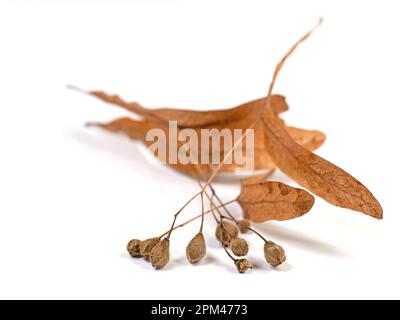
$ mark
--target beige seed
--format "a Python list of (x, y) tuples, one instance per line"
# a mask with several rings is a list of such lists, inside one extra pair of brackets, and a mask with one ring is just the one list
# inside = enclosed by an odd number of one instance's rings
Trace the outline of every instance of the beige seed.
[(266, 241), (264, 245), (264, 254), (267, 261), (270, 264), (274, 267), (276, 267), (283, 263), (286, 259), (285, 253), (284, 249), (280, 246), (271, 241)]
[(237, 256), (246, 256), (249, 250), (248, 244), (247, 244), (246, 240), (240, 238), (236, 238), (232, 240), (230, 244), (232, 252)]
[(241, 233), (246, 233), (248, 232), (250, 227), (251, 227), (251, 226), (250, 222), (251, 221), (243, 219), (245, 220), (241, 220), (237, 222), (237, 225)]
[(250, 262), (246, 259), (238, 259), (234, 261), (237, 268), (237, 270), (241, 273), (243, 273), (247, 271), (251, 266)]
[(189, 243), (186, 248), (186, 255), (189, 262), (193, 264), (198, 262), (205, 256), (206, 252), (206, 246), (204, 237), (202, 233), (198, 233)]
[(135, 239), (133, 239), (129, 241), (127, 245), (127, 250), (129, 253), (131, 257), (141, 257), (142, 255), (140, 251), (140, 248), (141, 240)]
[(230, 245), (231, 240), (237, 237), (239, 232), (238, 228), (235, 225), (231, 223), (226, 221), (221, 221), (218, 225), (216, 229), (215, 235), (218, 240), (226, 247)]
[(150, 256), (150, 263), (151, 261), (153, 267), (157, 269), (160, 269), (164, 267), (169, 261), (170, 256), (169, 251), (169, 240), (167, 239), (163, 239), (157, 243), (151, 251)]
[(149, 258), (151, 251), (154, 247), (160, 240), (158, 237), (153, 238), (147, 239), (141, 242), (140, 247), (140, 252), (143, 257), (147, 260), (149, 260)]

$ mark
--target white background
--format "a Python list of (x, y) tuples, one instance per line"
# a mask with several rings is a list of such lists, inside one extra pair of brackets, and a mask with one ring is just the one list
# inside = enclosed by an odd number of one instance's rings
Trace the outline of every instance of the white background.
[[(399, 298), (399, 229), (398, 144), (400, 52), (398, 45), (400, 25), (398, 1), (114, 1), (2, 1), (0, 6), (0, 298), (218, 298), (222, 299), (327, 298)], [(87, 89), (103, 89), (150, 107), (170, 106), (200, 109), (225, 108), (265, 95), (275, 64), (296, 39), (314, 25), (321, 15), (326, 22), (295, 54), (285, 67), (274, 91), (286, 95), (291, 109), (284, 117), (290, 125), (324, 130), (329, 138), (318, 153), (351, 173), (370, 188), (384, 207), (384, 221), (378, 221), (358, 213), (334, 207), (318, 198), (311, 213), (294, 221), (261, 224), (259, 230), (286, 248), (288, 262), (277, 270), (269, 268), (262, 258), (262, 243), (252, 236), (250, 259), (256, 267), (250, 272), (240, 276), (213, 238), (214, 222), (207, 218), (206, 232), (209, 255), (199, 266), (190, 266), (185, 259), (185, 245), (198, 229), (198, 222), (176, 232), (171, 239), (172, 261), (164, 270), (154, 271), (145, 261), (130, 259), (125, 251), (126, 241), (135, 237), (142, 239), (160, 234), (170, 225), (173, 213), (198, 189), (193, 181), (153, 161), (140, 144), (119, 136), (83, 127), (86, 121), (108, 121), (126, 114), (123, 110), (65, 88), (69, 82)], [(215, 185), (225, 200), (235, 198), (239, 188), (237, 183)], [(181, 218), (186, 219), (200, 211), (197, 201)], [(232, 210), (239, 215), (238, 206)]]

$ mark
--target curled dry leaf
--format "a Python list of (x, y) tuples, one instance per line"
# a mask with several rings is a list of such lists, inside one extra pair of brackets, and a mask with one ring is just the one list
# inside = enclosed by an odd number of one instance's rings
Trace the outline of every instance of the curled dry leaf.
[(243, 209), (244, 216), (245, 218), (257, 223), (270, 220), (279, 220), (277, 221), (287, 220), (299, 217), (308, 212), (312, 207), (314, 203), (314, 197), (305, 190), (292, 187), (280, 182), (268, 181), (263, 181), (255, 183), (247, 183), (245, 179), (245, 183), (241, 183), (241, 191), (237, 201)]
[(289, 126), (285, 126), (285, 128), (291, 137), (291, 138), (304, 147), (309, 150), (315, 150), (317, 149), (323, 144), (326, 139), (326, 135), (322, 132), (318, 130), (308, 130)]
[(383, 215), (383, 210), (379, 203), (369, 190), (361, 183), (349, 174), (335, 165), (309, 151), (294, 141), (270, 109), (266, 109), (261, 120), (265, 128), (266, 138), (265, 142), (270, 155), (278, 167), (282, 171), (294, 180), (300, 185), (332, 204), (341, 207), (352, 209), (366, 214), (378, 219), (382, 219)]
[[(124, 133), (133, 139), (142, 140), (148, 147), (154, 142), (148, 142), (145, 138), (148, 131), (154, 128), (161, 129), (167, 138), (169, 135), (169, 121), (177, 121), (178, 129), (178, 134), (182, 129), (189, 128), (195, 130), (197, 134), (197, 137), (201, 137), (200, 129), (216, 129), (220, 131), (224, 130), (245, 129), (249, 128), (255, 119), (259, 117), (265, 105), (266, 98), (254, 100), (240, 105), (231, 109), (208, 111), (197, 111), (191, 110), (166, 108), (150, 109), (146, 108), (135, 102), (130, 103), (125, 101), (116, 95), (109, 95), (101, 91), (94, 91), (89, 93), (97, 97), (106, 102), (120, 106), (142, 117), (144, 121), (137, 121), (127, 118), (119, 119), (107, 124), (103, 124), (91, 123), (111, 131)], [(275, 166), (266, 152), (263, 142), (264, 138), (263, 126), (260, 124), (255, 128), (254, 135), (254, 165), (255, 169), (265, 169), (274, 168)], [(185, 164), (180, 163), (176, 164), (169, 163), (170, 167), (189, 175), (197, 170), (201, 171), (202, 176), (206, 176), (212, 173), (212, 168), (208, 165), (193, 166), (191, 163)], [(288, 109), (284, 96), (275, 95), (271, 97), (271, 107), (277, 114)], [(241, 166), (236, 164), (224, 164), (219, 172), (232, 172), (237, 170)], [(221, 138), (219, 149), (220, 153), (220, 159), (223, 159), (224, 152), (226, 152)], [(166, 149), (166, 158), (169, 158), (170, 145), (168, 139), (165, 141)], [(201, 143), (197, 140), (197, 146), (192, 147), (201, 155)], [(179, 149), (185, 142), (177, 141), (177, 149)], [(242, 146), (242, 150), (246, 149), (245, 140)], [(208, 157), (212, 157), (211, 149)]]
[[(264, 109), (266, 104), (266, 98), (262, 98), (250, 101), (233, 108), (229, 109), (198, 111), (187, 109), (161, 108), (151, 109), (145, 107), (136, 102), (126, 102), (117, 95), (110, 95), (102, 91), (93, 91), (88, 93), (108, 103), (114, 104), (124, 108), (144, 118), (153, 120), (159, 122), (177, 121), (180, 128), (185, 128), (206, 127), (223, 123), (238, 121), (250, 117), (259, 116)], [(271, 96), (271, 107), (274, 113), (278, 114), (288, 110), (288, 106), (283, 96), (277, 95)]]
[[(146, 109), (135, 103), (126, 103), (117, 96), (109, 96), (101, 92), (92, 93), (108, 102), (115, 103), (137, 113), (145, 118), (142, 120), (135, 120), (128, 118), (123, 118), (117, 119), (109, 123), (89, 123), (89, 125), (98, 126), (112, 132), (119, 132), (123, 133), (132, 139), (141, 141), (148, 147), (154, 143), (146, 140), (146, 135), (148, 131), (155, 128), (163, 131), (166, 137), (170, 136), (168, 120), (173, 120), (177, 121), (178, 127), (177, 135), (190, 124), (194, 126), (190, 129), (196, 130), (197, 137), (201, 137), (201, 129), (216, 129), (220, 132), (223, 130), (248, 129), (261, 113), (260, 103), (263, 99), (253, 101), (232, 109), (212, 111), (208, 112), (198, 111), (186, 111), (190, 115), (185, 115), (184, 110), (174, 109)], [(259, 122), (254, 128), (254, 169), (259, 170), (268, 169), (272, 169), (276, 167), (269, 154), (264, 142), (265, 136), (263, 125)], [(306, 148), (311, 150), (315, 150), (324, 142), (325, 136), (322, 132), (315, 130), (308, 130), (291, 127), (287, 128), (293, 134), (293, 138)], [(168, 163), (171, 167), (188, 175), (199, 170), (205, 175), (210, 174), (213, 169), (208, 165), (202, 164), (198, 165), (177, 163), (177, 164)], [(287, 105), (282, 96), (273, 96), (271, 105), (275, 112), (282, 111), (287, 109)], [(240, 166), (234, 163), (232, 164), (227, 163), (221, 167), (220, 172), (235, 172)], [(221, 160), (223, 159), (225, 150), (222, 138), (219, 147)], [(168, 138), (164, 142), (166, 146), (166, 157), (169, 157), (170, 148)], [(195, 141), (198, 143), (192, 148), (200, 154), (201, 141)], [(177, 150), (187, 142), (177, 141)], [(243, 140), (242, 150), (246, 150), (246, 144)], [(222, 120), (222, 115), (229, 117)], [(210, 160), (212, 155), (210, 147)], [(246, 107), (249, 111), (245, 112)]]

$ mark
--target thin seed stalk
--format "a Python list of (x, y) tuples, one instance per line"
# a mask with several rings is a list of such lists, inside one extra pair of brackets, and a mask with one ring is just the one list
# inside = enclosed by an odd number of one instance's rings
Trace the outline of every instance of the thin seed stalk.
[[(184, 226), (194, 221), (203, 216), (203, 214), (202, 213), (176, 226), (174, 226), (173, 230), (175, 230)], [(237, 201), (235, 200), (237, 199), (233, 199), (224, 203), (225, 206), (229, 205)], [(166, 231), (161, 235), (158, 237), (161, 238), (168, 234), (170, 231), (170, 229)], [(204, 215), (206, 215), (212, 212), (213, 209), (211, 209), (204, 212)], [(223, 206), (221, 205), (216, 208), (220, 208)]]

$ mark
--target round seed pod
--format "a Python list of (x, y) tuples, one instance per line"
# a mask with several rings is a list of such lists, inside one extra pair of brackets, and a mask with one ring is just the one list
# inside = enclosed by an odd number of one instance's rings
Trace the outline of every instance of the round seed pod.
[(271, 241), (266, 241), (264, 245), (264, 254), (267, 261), (270, 264), (274, 267), (276, 267), (283, 263), (286, 259), (285, 253), (284, 249), (280, 246)]
[(221, 221), (223, 222), (218, 223), (215, 234), (216, 238), (226, 247), (230, 245), (231, 240), (237, 237), (239, 232), (239, 230), (235, 225), (231, 223), (226, 221)]
[(251, 266), (250, 262), (246, 259), (237, 259), (236, 261), (235, 259), (235, 264), (239, 273), (243, 273), (247, 271)]
[(246, 240), (245, 240), (241, 238), (236, 238), (232, 240), (230, 244), (232, 252), (237, 256), (246, 256), (249, 250), (248, 244), (247, 244)]
[(193, 264), (198, 262), (205, 256), (206, 252), (206, 246), (204, 237), (202, 233), (199, 233), (195, 235), (195, 236), (189, 243), (186, 248), (186, 256), (189, 262)]
[(164, 267), (169, 261), (170, 254), (169, 253), (169, 240), (167, 239), (163, 239), (157, 243), (153, 248), (151, 251), (150, 256), (150, 261), (155, 269), (160, 269)]
[(244, 220), (237, 221), (237, 225), (241, 233), (246, 233), (250, 230), (248, 229), (251, 225), (249, 220), (242, 219)]
[(131, 257), (141, 257), (142, 255), (140, 252), (140, 248), (141, 240), (135, 239), (133, 239), (129, 241), (127, 245), (127, 250), (129, 253)]
[(140, 252), (143, 257), (147, 260), (149, 260), (149, 258), (151, 251), (154, 247), (154, 246), (161, 240), (157, 237), (153, 238), (150, 238), (145, 240), (140, 243)]

